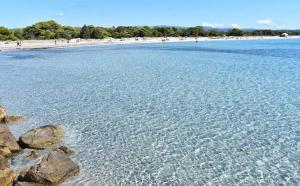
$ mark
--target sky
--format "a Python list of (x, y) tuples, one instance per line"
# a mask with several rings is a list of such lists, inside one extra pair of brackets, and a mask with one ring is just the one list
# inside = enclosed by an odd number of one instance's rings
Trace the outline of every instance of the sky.
[(84, 24), (91, 24), (108, 27), (115, 26), (141, 26), (145, 25), (154, 26), (158, 25), (179, 26), (199, 26), (224, 27), (228, 28), (232, 27), (245, 28), (274, 29), (296, 29), (300, 28), (300, 0), (109, 0), (1, 0), (0, 13), (1, 11), (0, 21), (0, 25), (10, 28), (18, 28), (30, 25), (38, 21), (55, 20), (61, 24), (73, 26), (81, 26)]

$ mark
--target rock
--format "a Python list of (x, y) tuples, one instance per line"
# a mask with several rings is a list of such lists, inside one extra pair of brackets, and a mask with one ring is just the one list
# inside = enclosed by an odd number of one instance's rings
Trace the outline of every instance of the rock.
[(6, 113), (5, 109), (1, 106), (0, 107), (0, 123), (4, 123), (6, 120)]
[(1, 155), (5, 157), (7, 157), (11, 156), (12, 152), (10, 151), (8, 147), (2, 146), (0, 144), (0, 155)]
[(0, 156), (0, 186), (10, 186), (12, 185), (14, 180), (16, 176), (16, 173), (11, 170), (8, 165), (6, 158), (2, 156)]
[(69, 148), (65, 146), (60, 146), (58, 149), (62, 150), (67, 156), (69, 156), (75, 153), (74, 152), (74, 151)]
[(26, 170), (21, 173), (17, 181), (21, 181), (38, 183), (46, 185), (53, 185), (61, 183), (70, 177), (78, 174), (79, 172), (79, 166), (72, 161), (63, 151), (59, 149), (56, 149), (52, 151), (47, 155), (46, 155), (38, 165), (35, 165)]
[(0, 152), (4, 153), (8, 153), (7, 154), (6, 156), (10, 156), (12, 153), (19, 152), (21, 149), (17, 142), (15, 137), (12, 134), (9, 129), (6, 125), (0, 124)]
[(19, 139), (19, 143), (23, 148), (27, 148), (42, 149), (50, 145), (58, 143), (61, 139), (63, 135), (63, 130), (61, 127), (53, 125), (49, 125), (34, 129), (33, 129), (29, 131), (22, 135)]
[(16, 182), (15, 186), (44, 186), (46, 185), (42, 184), (31, 182)]
[(15, 178), (16, 177), (16, 173), (9, 168), (7, 166), (5, 169), (1, 170), (0, 171), (0, 185), (3, 186), (12, 186)]
[(8, 167), (7, 161), (5, 157), (0, 155), (0, 170), (3, 170)]
[(29, 152), (27, 156), (26, 154), (26, 158), (33, 159), (37, 159), (35, 158), (39, 157), (39, 152), (35, 150), (33, 150)]
[(25, 117), (23, 116), (6, 116), (6, 123), (16, 123), (21, 122), (25, 120)]

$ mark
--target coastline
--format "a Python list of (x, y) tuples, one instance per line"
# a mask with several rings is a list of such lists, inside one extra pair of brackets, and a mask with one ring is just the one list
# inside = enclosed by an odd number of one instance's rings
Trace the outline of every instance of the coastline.
[(86, 46), (109, 45), (117, 45), (138, 44), (161, 43), (184, 42), (189, 42), (220, 41), (224, 41), (247, 40), (263, 40), (286, 39), (299, 39), (300, 36), (291, 36), (286, 38), (277, 36), (251, 36), (247, 37), (216, 37), (215, 38), (209, 37), (198, 37), (200, 38), (190, 37), (186, 38), (182, 37), (171, 37), (165, 38), (161, 37), (153, 38), (131, 38), (115, 39), (111, 38), (101, 39), (73, 39), (69, 41), (63, 39), (51, 40), (26, 40), (22, 41), (22, 46), (17, 48), (17, 41), (0, 41), (0, 52), (22, 50), (42, 49), (51, 48), (65, 48), (81, 46)]

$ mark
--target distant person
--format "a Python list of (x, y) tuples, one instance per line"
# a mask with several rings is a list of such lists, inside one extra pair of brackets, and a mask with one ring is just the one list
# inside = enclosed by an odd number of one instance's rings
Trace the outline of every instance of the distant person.
[(20, 45), (19, 41), (17, 41), (17, 47), (21, 46)]
[(56, 46), (57, 44), (57, 40), (55, 38), (54, 42)]

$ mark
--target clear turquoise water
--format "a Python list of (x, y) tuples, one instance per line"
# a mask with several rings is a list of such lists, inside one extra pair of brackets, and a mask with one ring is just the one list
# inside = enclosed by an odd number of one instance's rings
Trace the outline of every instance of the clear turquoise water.
[(106, 46), (10, 52), (0, 53), (0, 102), (5, 105), (10, 112), (26, 115), (30, 118), (22, 125), (13, 126), (12, 130), (16, 136), (31, 128), (50, 123), (59, 123), (66, 129), (66, 135), (63, 143), (72, 147), (76, 152), (74, 159), (81, 167), (81, 174), (69, 181), (66, 185), (249, 185), (300, 185), (300, 40), (271, 40), (269, 41), (231, 41), (219, 42), (156, 44), (117, 46)]

